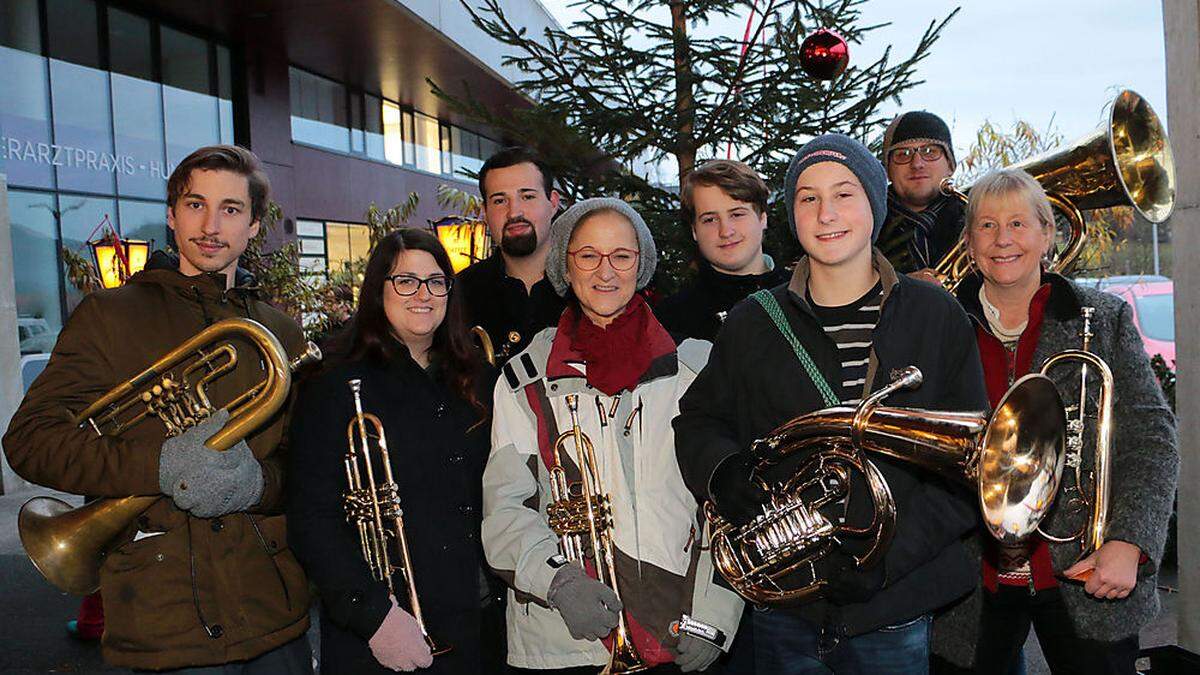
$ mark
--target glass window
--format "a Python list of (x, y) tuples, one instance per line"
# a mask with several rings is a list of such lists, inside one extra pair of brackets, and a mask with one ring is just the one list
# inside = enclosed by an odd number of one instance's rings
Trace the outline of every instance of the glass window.
[[(54, 194), (11, 190), (8, 195), (13, 256), (20, 263), (14, 267), (16, 306), (19, 321), (34, 325), (45, 325), (56, 335), (62, 324), (61, 298), (59, 281), (57, 237), (54, 212), (57, 207)], [(23, 340), (22, 353), (48, 351), (54, 341), (50, 339), (50, 344), (35, 348)]]
[(415, 160), (413, 164), (419, 169), (432, 173), (442, 173), (441, 158), (441, 141), (440, 126), (437, 119), (418, 112), (413, 114), (414, 125), (413, 142), (415, 146)]
[(210, 45), (199, 38), (164, 27), (161, 31), (163, 87), (163, 103), (167, 166), (171, 168), (197, 148), (221, 142), (220, 114), (216, 96), (211, 95), (211, 88), (208, 53)]
[(147, 81), (155, 80), (154, 71), (154, 62), (151, 43), (151, 25), (147, 19), (115, 8), (109, 8), (108, 15), (109, 47), (111, 71)]
[(150, 202), (135, 200), (119, 200), (119, 224), (122, 237), (153, 242), (152, 249), (166, 249), (168, 244), (172, 239), (167, 225), (166, 204), (162, 202)]
[(1175, 341), (1175, 325), (1174, 316), (1173, 293), (1149, 295), (1134, 295), (1138, 322), (1145, 336), (1154, 340)]
[(351, 130), (350, 147), (352, 152), (357, 153), (365, 153), (365, 146), (362, 95), (358, 92), (350, 92), (349, 98), (350, 110), (350, 122)]
[(297, 218), (296, 223), (296, 234), (300, 237), (313, 237), (324, 238), (324, 224), (320, 221), (302, 220)]
[(33, 53), (0, 45), (0, 72), (4, 73), (3, 87), (0, 91), (0, 128), (4, 133), (0, 149), (0, 155), (6, 159), (6, 168), (10, 185), (53, 189), (55, 185), (54, 163), (56, 151), (52, 145), (49, 80), (46, 59)]
[(165, 199), (168, 173), (164, 152), (165, 139), (162, 101), (163, 93), (161, 85), (155, 82), (113, 73), (111, 77), (114, 140), (118, 164), (116, 175), (120, 195), (159, 199)]
[(231, 54), (229, 49), (222, 45), (216, 45), (218, 84), (218, 110), (220, 121), (220, 136), (222, 144), (233, 144), (235, 140), (233, 120), (233, 107), (232, 100), (233, 96), (232, 69)]
[(385, 149), (385, 139), (383, 123), (383, 102), (377, 97), (367, 94), (365, 98), (365, 117), (364, 121), (366, 152), (368, 157), (381, 160), (386, 158)]
[(97, 9), (93, 0), (47, 0), (46, 5), (47, 28), (49, 45), (48, 56), (82, 66), (97, 68), (101, 66)]
[(344, 152), (350, 152), (350, 138), (347, 116), (346, 90), (341, 84), (294, 68), (290, 69), (292, 139), (297, 141)]
[(8, 0), (0, 4), (0, 46), (7, 47), (39, 55), (41, 54), (41, 36), (39, 12), (37, 0)]
[(466, 178), (472, 176), (479, 171), (486, 156), (482, 154), (481, 145), (482, 137), (474, 133), (455, 126), (449, 126), (450, 132), (450, 143), (448, 147), (451, 153), (451, 168), (454, 175)]
[(386, 160), (394, 164), (405, 164), (404, 140), (401, 110), (398, 105), (389, 101), (383, 100), (382, 115), (384, 150)]
[(210, 77), (209, 46), (205, 40), (164, 26), (161, 30), (162, 78), (164, 84), (197, 93), (208, 95), (214, 92)]
[[(61, 246), (90, 259), (91, 253), (87, 245), (89, 238), (95, 238), (100, 232), (98, 227), (106, 217), (116, 228), (117, 214), (115, 201), (110, 198), (98, 198), (69, 195), (59, 195), (59, 206), (61, 213)], [(73, 311), (82, 298), (82, 294), (66, 280), (64, 268), (63, 287), (65, 291), (67, 315)]]
[(324, 244), (325, 230), (324, 222), (319, 221), (296, 219), (296, 232), (300, 245), (301, 251), (299, 266), (301, 270), (310, 273), (323, 273), (327, 270)]
[(114, 155), (110, 96), (109, 73), (97, 69), (51, 59), (50, 66), (51, 97), (53, 107), (54, 135), (58, 159), (55, 163), (59, 188), (111, 195), (114, 191), (114, 174), (123, 167)]
[(329, 271), (334, 271), (356, 260), (365, 260), (370, 253), (369, 230), (366, 225), (329, 222), (325, 224), (326, 230), (326, 256)]

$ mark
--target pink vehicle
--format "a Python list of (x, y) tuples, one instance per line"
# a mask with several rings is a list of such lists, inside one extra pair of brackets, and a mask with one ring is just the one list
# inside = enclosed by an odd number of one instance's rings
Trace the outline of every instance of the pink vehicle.
[(1101, 280), (1100, 286), (1102, 290), (1120, 296), (1133, 307), (1135, 323), (1140, 334), (1147, 354), (1151, 356), (1161, 354), (1168, 366), (1175, 370), (1175, 343), (1173, 295), (1173, 282), (1159, 277), (1152, 277), (1129, 282), (1116, 278)]

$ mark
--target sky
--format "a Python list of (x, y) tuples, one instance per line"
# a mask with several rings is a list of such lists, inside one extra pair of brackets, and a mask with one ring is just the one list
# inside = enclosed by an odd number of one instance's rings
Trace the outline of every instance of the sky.
[[(890, 44), (894, 54), (910, 53), (929, 22), (961, 7), (916, 73), (926, 82), (906, 92), (900, 108), (890, 104), (883, 110), (926, 109), (941, 115), (951, 127), (958, 155), (964, 154), (984, 119), (1007, 127), (1020, 118), (1042, 131), (1051, 127), (1068, 140), (1088, 134), (1102, 122), (1104, 106), (1126, 87), (1141, 93), (1165, 122), (1166, 110), (1164, 33), (1160, 0), (869, 0), (863, 7), (862, 25), (891, 24), (868, 34), (867, 43), (851, 46), (851, 63), (869, 64)], [(570, 0), (540, 0), (564, 27), (578, 14)], [(746, 15), (712, 26), (730, 36), (742, 36)]]

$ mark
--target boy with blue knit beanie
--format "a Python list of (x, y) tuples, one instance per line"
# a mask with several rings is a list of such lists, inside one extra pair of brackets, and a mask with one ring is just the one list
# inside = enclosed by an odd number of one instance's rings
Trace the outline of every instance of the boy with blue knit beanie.
[[(972, 327), (956, 301), (938, 286), (899, 275), (874, 246), (887, 213), (887, 177), (882, 165), (860, 142), (840, 134), (825, 134), (804, 145), (790, 163), (785, 186), (789, 226), (806, 252), (786, 284), (758, 293), (734, 307), (718, 335), (708, 363), (682, 399), (675, 423), (677, 456), (686, 482), (699, 499), (710, 500), (725, 519), (741, 526), (760, 514), (768, 496), (751, 477), (755, 464), (750, 445), (794, 417), (836, 405), (852, 405), (891, 382), (896, 373), (912, 364), (924, 373), (922, 386), (890, 395), (887, 405), (943, 410), (984, 410), (987, 398)], [(858, 564), (870, 543), (852, 530), (867, 528), (874, 515), (862, 476), (852, 477), (847, 498), (820, 510), (838, 532), (833, 551), (798, 571), (802, 584), (823, 582), (819, 598), (801, 606), (754, 613), (756, 663), (760, 673), (927, 673), (930, 614), (971, 591), (978, 575), (960, 540), (976, 526), (974, 496), (911, 464), (872, 455), (897, 507), (895, 535), (879, 563)], [(775, 484), (787, 479), (812, 452), (804, 449), (758, 478)]]

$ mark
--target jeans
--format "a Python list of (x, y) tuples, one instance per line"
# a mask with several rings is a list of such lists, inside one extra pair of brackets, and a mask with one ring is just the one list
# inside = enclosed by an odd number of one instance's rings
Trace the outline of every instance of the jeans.
[(925, 675), (929, 674), (931, 617), (927, 615), (893, 626), (888, 626), (866, 634), (845, 638), (831, 644), (823, 644), (818, 627), (802, 618), (778, 611), (754, 612), (755, 647), (757, 672), (775, 675), (860, 675)]

